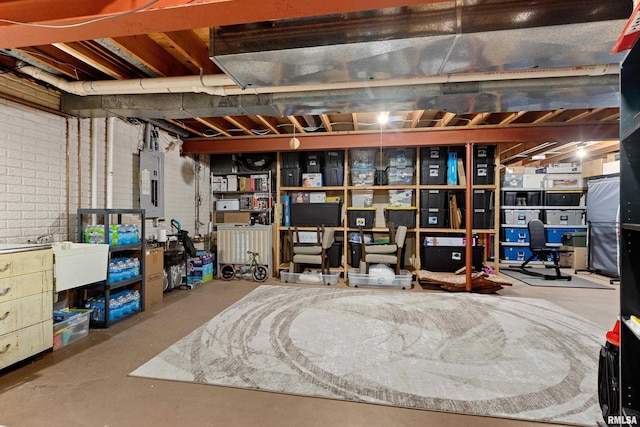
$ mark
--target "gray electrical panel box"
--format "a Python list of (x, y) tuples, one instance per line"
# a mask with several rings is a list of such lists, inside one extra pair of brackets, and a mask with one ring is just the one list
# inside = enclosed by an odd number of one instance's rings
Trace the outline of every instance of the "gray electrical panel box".
[(145, 210), (145, 216), (148, 218), (158, 218), (164, 216), (164, 153), (153, 151), (141, 151), (139, 156), (140, 162), (140, 208)]

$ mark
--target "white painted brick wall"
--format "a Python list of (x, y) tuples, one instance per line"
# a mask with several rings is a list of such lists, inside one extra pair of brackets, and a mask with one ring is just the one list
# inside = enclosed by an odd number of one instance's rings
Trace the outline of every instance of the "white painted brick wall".
[[(0, 243), (24, 243), (41, 235), (52, 234), (56, 241), (77, 240), (77, 208), (92, 208), (91, 189), (91, 172), (92, 156), (90, 119), (69, 119), (0, 99)], [(138, 153), (144, 133), (144, 126), (132, 124), (120, 119), (114, 119), (114, 134), (113, 209), (139, 208)], [(165, 228), (170, 229), (170, 219), (178, 219), (186, 230), (195, 233), (195, 180), (193, 159), (180, 156), (178, 147), (165, 154)], [(93, 130), (97, 135), (96, 153), (99, 159), (96, 173), (98, 188), (96, 202), (98, 208), (106, 208), (106, 119), (97, 119)], [(209, 219), (210, 190), (209, 185), (209, 165), (204, 161), (199, 175), (201, 202), (200, 211), (201, 233), (206, 233)], [(160, 148), (163, 152), (172, 138), (160, 131)], [(147, 236), (158, 233), (149, 220), (147, 224)]]

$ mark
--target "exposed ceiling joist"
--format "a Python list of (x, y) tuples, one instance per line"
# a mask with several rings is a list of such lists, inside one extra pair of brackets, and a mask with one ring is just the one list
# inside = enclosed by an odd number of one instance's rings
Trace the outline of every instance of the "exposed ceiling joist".
[[(525, 141), (531, 144), (541, 144), (551, 140), (566, 143), (578, 140), (584, 140), (584, 135), (591, 135), (598, 139), (614, 139), (618, 137), (619, 129), (617, 125), (575, 125), (573, 126), (553, 126), (502, 128), (490, 127), (469, 128), (463, 127), (453, 129), (394, 132), (381, 132), (374, 131), (358, 134), (309, 134), (299, 137), (301, 144), (301, 150), (318, 150), (368, 147), (381, 145), (386, 146), (459, 145), (471, 140), (476, 144), (508, 144), (517, 141)], [(213, 140), (199, 139), (186, 140), (182, 146), (182, 154), (221, 154), (251, 152), (268, 152), (289, 150), (289, 135), (285, 136), (270, 136), (256, 140), (249, 138), (217, 139)]]
[[(180, 31), (195, 28), (231, 25), (359, 11), (363, 9), (362, 0), (326, 0), (319, 2), (300, 0), (290, 0), (286, 2), (265, 2), (261, 0), (237, 0), (231, 1), (209, 0), (161, 0), (144, 9), (132, 14), (127, 13), (150, 3), (150, 0), (116, 0), (109, 2), (83, 2), (63, 0), (23, 0), (19, 2), (0, 2), (0, 17), (24, 23), (39, 23), (59, 27), (54, 30), (50, 28), (6, 23), (0, 26), (0, 38), (3, 47), (19, 47), (46, 44), (53, 42), (66, 42), (113, 37), (123, 37), (158, 32)], [(366, 7), (371, 10), (441, 2), (445, 0), (369, 0)], [(77, 25), (97, 18), (102, 19), (87, 25)], [(121, 14), (116, 20), (102, 18)]]

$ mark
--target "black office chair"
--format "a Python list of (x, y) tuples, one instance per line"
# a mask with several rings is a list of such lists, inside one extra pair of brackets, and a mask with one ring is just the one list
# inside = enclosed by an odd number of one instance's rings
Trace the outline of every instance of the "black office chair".
[[(565, 280), (570, 281), (573, 276), (561, 274), (559, 264), (559, 254), (565, 251), (555, 247), (548, 247), (547, 244), (545, 231), (543, 222), (538, 219), (528, 222), (529, 238), (529, 247), (532, 254), (517, 268), (517, 271), (533, 276), (542, 277), (546, 280)], [(534, 271), (527, 267), (528, 263), (536, 258), (544, 262), (548, 256), (551, 256), (553, 265), (545, 264), (545, 268), (551, 268), (555, 269), (556, 275), (550, 275)]]

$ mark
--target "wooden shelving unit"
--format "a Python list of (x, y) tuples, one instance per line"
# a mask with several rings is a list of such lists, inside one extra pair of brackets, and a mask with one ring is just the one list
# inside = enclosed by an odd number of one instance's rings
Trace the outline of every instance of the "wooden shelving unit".
[[(285, 240), (290, 228), (283, 225), (283, 196), (298, 192), (326, 192), (327, 196), (339, 197), (343, 203), (342, 222), (336, 229), (336, 236), (344, 242), (342, 253), (343, 262), (339, 270), (346, 274), (349, 267), (349, 233), (357, 231), (357, 228), (349, 227), (346, 208), (351, 206), (353, 191), (371, 190), (374, 195), (374, 204), (377, 208), (375, 227), (366, 230), (373, 233), (388, 231), (384, 224), (382, 207), (384, 203), (380, 203), (389, 190), (407, 190), (412, 192), (412, 206), (416, 207), (415, 227), (408, 229), (407, 248), (404, 268), (413, 271), (420, 269), (420, 247), (425, 237), (433, 235), (466, 235), (463, 216), (461, 228), (437, 227), (420, 227), (420, 191), (427, 190), (457, 191), (462, 197), (469, 190), (484, 190), (493, 192), (493, 201), (491, 205), (493, 226), (489, 228), (472, 228), (472, 233), (477, 234), (492, 246), (494, 257), (494, 268), (498, 270), (498, 261), (499, 243), (496, 237), (498, 233), (500, 198), (498, 165), (500, 156), (494, 155), (491, 171), (494, 184), (471, 184), (472, 177), (468, 177), (466, 185), (431, 185), (421, 184), (421, 168), (420, 147), (413, 147), (414, 152), (412, 184), (403, 185), (351, 185), (350, 150), (344, 151), (344, 174), (342, 186), (309, 187), (282, 186), (281, 161), (281, 154), (278, 155), (276, 175), (276, 199), (274, 215), (274, 239), (275, 265), (277, 270), (288, 269), (285, 251)], [(296, 227), (301, 231), (315, 231), (315, 227)], [(464, 146), (457, 146), (460, 153)]]

